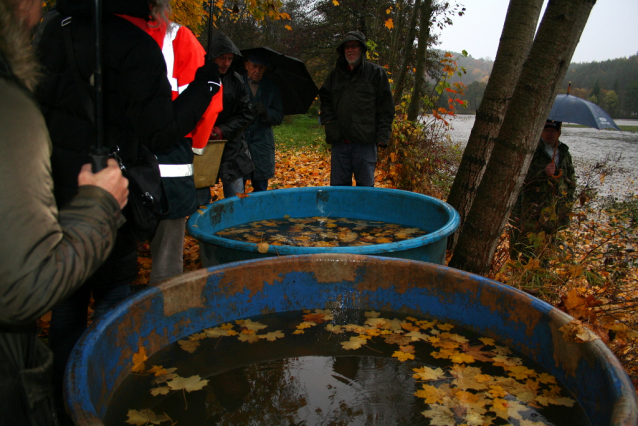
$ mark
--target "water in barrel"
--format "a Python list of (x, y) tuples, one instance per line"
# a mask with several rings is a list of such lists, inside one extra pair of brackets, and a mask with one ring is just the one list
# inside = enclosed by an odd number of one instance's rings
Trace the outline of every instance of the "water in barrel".
[(139, 348), (133, 359), (133, 373), (126, 378), (113, 397), (105, 419), (106, 426), (151, 424), (200, 426), (209, 425), (502, 425), (528, 426), (551, 425), (590, 425), (586, 415), (570, 392), (536, 363), (496, 341), (439, 321), (422, 317), (417, 318), (392, 312), (317, 309), (312, 311), (292, 311), (262, 315), (208, 328), (166, 347), (147, 359), (144, 348)]

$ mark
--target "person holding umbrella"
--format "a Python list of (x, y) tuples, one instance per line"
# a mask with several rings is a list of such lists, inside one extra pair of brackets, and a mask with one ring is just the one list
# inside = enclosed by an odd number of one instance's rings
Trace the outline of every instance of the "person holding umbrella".
[(559, 140), (562, 122), (547, 119), (540, 140), (531, 162), (520, 193), (510, 217), (511, 224), (510, 243), (510, 254), (513, 259), (520, 254), (528, 260), (531, 256), (530, 243), (527, 238), (528, 234), (544, 231), (546, 236), (552, 241), (556, 232), (569, 226), (571, 213), (576, 189), (576, 177), (572, 159), (568, 146)]
[[(241, 76), (237, 71), (242, 62), (241, 52), (225, 34), (217, 32), (211, 40), (211, 44), (208, 48), (208, 55), (217, 66), (221, 76), (223, 95), (223, 110), (219, 113), (210, 136), (210, 140), (226, 140), (220, 164), (219, 173), (223, 186), (224, 197), (228, 198), (244, 192), (244, 177), (250, 174), (254, 169), (249, 149), (244, 134), (244, 129), (249, 125), (253, 118), (251, 104), (249, 96)], [(197, 188), (198, 200), (200, 205), (205, 205), (211, 202), (210, 187)]]
[(40, 109), (31, 93), (38, 82), (38, 65), (30, 45), (32, 28), (41, 20), (41, 0), (0, 0), (0, 177), (0, 191), (2, 198), (0, 209), (3, 225), (0, 229), (0, 391), (0, 425), (58, 426), (58, 421), (53, 406), (53, 391), (51, 385), (52, 353), (38, 337), (37, 319), (71, 294), (98, 268), (111, 252), (122, 217), (121, 209), (128, 203), (128, 184), (115, 160), (109, 160), (106, 168), (94, 174), (88, 161), (74, 177), (78, 186), (77, 194), (63, 206), (55, 204), (51, 171), (51, 141)]
[[(147, 34), (122, 15), (151, 21), (151, 14), (158, 22), (162, 4), (167, 4), (169, 0), (102, 0), (103, 58), (104, 139), (106, 146), (118, 152), (125, 164), (133, 163), (143, 145), (154, 153), (165, 153), (173, 149), (196, 125), (208, 107), (219, 86), (208, 82), (219, 81), (216, 65), (211, 60), (196, 70), (194, 81), (173, 101), (164, 58), (158, 44)], [(96, 43), (92, 0), (57, 0), (56, 5), (58, 15), (47, 22), (38, 46), (38, 55), (44, 71), (44, 77), (36, 92), (51, 136), (52, 150), (51, 160), (56, 202), (64, 206), (77, 192), (77, 172), (88, 159), (95, 136), (95, 121), (85, 100), (95, 93), (91, 83), (95, 74)], [(115, 245), (105, 263), (76, 291), (53, 308), (49, 332), (49, 343), (54, 353), (54, 384), (61, 390), (66, 363), (75, 344), (87, 326), (87, 315), (91, 297), (95, 300), (94, 317), (98, 318), (130, 295), (130, 286), (137, 276), (137, 242), (128, 221), (119, 229)], [(60, 415), (64, 416), (58, 391)]]
[(278, 87), (265, 74), (269, 67), (268, 59), (256, 53), (247, 57), (244, 63), (247, 72), (243, 77), (252, 105), (254, 119), (245, 131), (246, 137), (255, 169), (247, 178), (251, 180), (254, 192), (266, 191), (268, 187), (268, 180), (274, 176), (275, 170), (275, 142), (272, 126), (281, 124), (284, 117), (281, 92)]

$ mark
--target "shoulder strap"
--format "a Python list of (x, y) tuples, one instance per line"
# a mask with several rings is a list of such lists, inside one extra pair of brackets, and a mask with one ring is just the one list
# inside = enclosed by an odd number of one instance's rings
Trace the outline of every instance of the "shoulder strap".
[(93, 99), (90, 94), (88, 84), (84, 81), (82, 79), (79, 72), (73, 48), (71, 23), (73, 22), (71, 16), (64, 18), (61, 22), (62, 29), (65, 45), (67, 59), (71, 73), (78, 86), (82, 88), (78, 94), (87, 115), (93, 124), (95, 124), (95, 105)]

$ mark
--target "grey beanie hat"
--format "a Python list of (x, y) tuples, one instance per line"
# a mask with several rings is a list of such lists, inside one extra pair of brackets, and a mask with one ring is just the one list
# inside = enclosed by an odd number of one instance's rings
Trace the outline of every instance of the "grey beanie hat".
[(364, 54), (367, 50), (366, 41), (366, 37), (362, 32), (358, 31), (350, 31), (345, 35), (340, 44), (337, 48), (337, 52), (341, 55), (344, 54), (344, 44), (349, 41), (358, 41), (362, 46), (362, 51)]

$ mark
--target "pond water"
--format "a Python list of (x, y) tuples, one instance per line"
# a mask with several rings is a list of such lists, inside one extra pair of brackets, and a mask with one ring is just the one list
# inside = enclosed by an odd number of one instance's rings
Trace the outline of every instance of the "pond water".
[[(579, 183), (583, 183), (583, 171), (590, 165), (603, 160), (608, 156), (612, 159), (609, 164), (613, 168), (614, 173), (606, 177), (603, 184), (599, 186), (600, 195), (607, 195), (620, 196), (638, 193), (638, 136), (637, 132), (622, 132), (615, 130), (601, 130), (590, 128), (583, 128), (563, 127), (560, 140), (569, 146), (576, 168), (577, 176)], [(475, 119), (473, 115), (461, 115), (452, 120), (452, 129), (451, 134), (452, 140), (464, 146), (469, 138)], [(614, 121), (619, 125), (625, 125), (638, 126), (638, 120), (619, 120)]]

